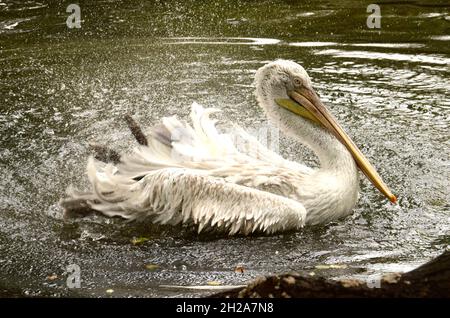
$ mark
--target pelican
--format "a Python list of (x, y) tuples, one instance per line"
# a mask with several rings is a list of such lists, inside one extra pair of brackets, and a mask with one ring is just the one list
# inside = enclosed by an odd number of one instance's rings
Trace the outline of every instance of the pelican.
[(130, 220), (150, 219), (154, 223), (174, 225), (181, 224), (194, 225), (199, 233), (203, 230), (223, 232), (229, 234), (273, 233), (300, 229), (305, 225), (323, 224), (349, 215), (356, 204), (359, 190), (358, 167), (378, 190), (394, 204), (397, 200), (373, 167), (321, 101), (314, 90), (309, 76), (302, 66), (292, 61), (276, 60), (258, 69), (255, 76), (256, 98), (268, 119), (289, 137), (304, 144), (313, 150), (320, 162), (320, 168), (311, 168), (299, 163), (287, 160), (260, 143), (243, 129), (239, 129), (240, 136), (256, 147), (257, 151), (238, 150), (227, 133), (220, 133), (216, 127), (216, 120), (209, 118), (217, 109), (204, 108), (194, 102), (191, 112), (192, 125), (173, 117), (163, 118), (160, 124), (151, 128), (146, 136), (149, 143), (135, 147), (131, 154), (122, 155), (118, 163), (106, 163), (90, 157), (87, 166), (87, 173), (92, 189), (86, 192), (78, 191), (71, 187), (67, 190), (68, 197), (60, 202), (68, 215), (75, 202), (109, 217), (117, 216)]

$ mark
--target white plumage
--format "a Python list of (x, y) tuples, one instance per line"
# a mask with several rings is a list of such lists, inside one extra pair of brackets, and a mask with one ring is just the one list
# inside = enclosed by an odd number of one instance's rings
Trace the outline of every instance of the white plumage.
[(317, 224), (333, 220), (349, 214), (356, 203), (358, 190), (358, 177), (356, 164), (346, 147), (326, 128), (281, 107), (274, 101), (278, 98), (288, 98), (290, 81), (301, 78), (304, 86), (310, 85), (309, 77), (300, 65), (288, 61), (278, 60), (259, 69), (256, 76), (256, 92), (259, 103), (266, 112), (268, 118), (284, 132), (311, 147), (318, 156), (321, 163), (321, 169), (312, 169), (301, 164), (286, 160), (261, 144), (241, 128), (235, 130), (241, 139), (252, 146), (250, 151), (238, 150), (229, 134), (219, 132), (215, 127), (216, 121), (209, 116), (218, 110), (204, 108), (193, 102), (191, 113), (192, 126), (173, 117), (161, 119), (163, 123), (151, 129), (147, 135), (148, 146), (138, 145), (131, 154), (122, 156), (119, 164), (105, 163), (91, 157), (88, 161), (87, 173), (93, 190), (84, 193), (68, 188), (68, 199), (62, 200), (62, 206), (69, 210), (70, 202), (83, 202), (86, 206), (107, 216), (118, 216), (131, 220), (149, 218), (155, 223), (175, 225), (182, 224), (196, 224), (199, 232), (205, 229), (226, 232), (230, 234), (259, 232), (270, 233), (299, 229), (305, 224)]

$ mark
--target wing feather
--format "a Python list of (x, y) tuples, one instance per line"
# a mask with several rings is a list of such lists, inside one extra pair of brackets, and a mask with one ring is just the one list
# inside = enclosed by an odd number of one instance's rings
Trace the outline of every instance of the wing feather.
[[(140, 180), (133, 183), (126, 182), (122, 184), (116, 184), (121, 179), (110, 180), (104, 172), (108, 167), (104, 166), (93, 158), (89, 158), (89, 177), (96, 195), (95, 199), (87, 201), (91, 208), (108, 216), (118, 216), (131, 220), (150, 218), (155, 223), (175, 225), (181, 223), (192, 224), (196, 225), (199, 232), (205, 229), (221, 230), (227, 232), (231, 235), (238, 233), (243, 234), (259, 231), (270, 233), (292, 229), (297, 229), (303, 226), (306, 218), (306, 212), (302, 204), (296, 201), (270, 193), (227, 182), (222, 179), (210, 176), (201, 171), (190, 170), (182, 168), (168, 168), (153, 171)], [(108, 195), (100, 194), (105, 191)]]
[[(122, 174), (126, 173), (132, 176), (142, 176), (151, 171), (163, 168), (178, 167), (207, 170), (221, 169), (223, 173), (228, 169), (244, 164), (263, 164), (297, 171), (301, 173), (311, 173), (311, 169), (303, 165), (286, 160), (262, 144), (254, 137), (235, 125), (230, 133), (220, 133), (216, 127), (216, 120), (210, 118), (211, 114), (219, 111), (211, 108), (205, 109), (196, 103), (192, 104), (190, 117), (192, 122), (192, 127), (187, 123), (180, 120), (175, 117), (162, 118), (162, 125), (153, 127), (148, 133), (149, 146), (137, 146), (132, 154), (125, 156), (121, 159), (122, 163), (118, 166)], [(248, 145), (238, 149), (234, 143)]]

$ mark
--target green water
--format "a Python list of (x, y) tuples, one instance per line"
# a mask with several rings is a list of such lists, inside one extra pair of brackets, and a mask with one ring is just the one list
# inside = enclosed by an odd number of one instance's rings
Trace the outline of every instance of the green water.
[[(211, 293), (164, 287), (160, 285), (205, 285), (213, 280), (228, 285), (242, 284), (259, 275), (292, 271), (335, 277), (351, 276), (366, 279), (386, 272), (412, 269), (448, 248), (450, 240), (450, 147), (449, 137), (450, 109), (450, 6), (447, 1), (379, 2), (382, 16), (380, 29), (369, 29), (366, 24), (368, 1), (314, 1), (308, 4), (294, 1), (152, 1), (81, 1), (81, 29), (66, 28), (66, 1), (0, 1), (0, 6), (0, 295), (61, 296), (193, 296)], [(265, 121), (254, 97), (252, 83), (256, 68), (276, 58), (294, 59), (306, 68), (323, 100), (377, 168), (399, 199), (398, 206), (391, 205), (365, 180), (361, 181), (361, 196), (353, 215), (339, 222), (282, 235), (248, 237), (198, 236), (190, 231), (142, 224), (131, 224), (96, 217), (72, 222), (63, 222), (57, 202), (70, 183), (82, 188), (87, 186), (84, 170), (88, 154), (87, 141), (95, 141), (125, 152), (135, 144), (121, 116), (129, 111), (144, 126), (151, 126), (163, 116), (174, 115), (187, 118), (191, 102), (222, 109), (221, 121), (236, 122), (245, 127), (256, 127)], [(280, 151), (284, 157), (314, 165), (317, 161), (308, 150), (282, 137)], [(65, 268), (75, 263), (81, 268), (81, 289), (67, 289)], [(340, 264), (341, 269), (315, 269), (322, 264)], [(130, 241), (142, 236), (150, 239), (136, 247)], [(246, 268), (243, 274), (233, 272), (238, 264)], [(159, 265), (155, 270), (145, 269), (146, 264)]]

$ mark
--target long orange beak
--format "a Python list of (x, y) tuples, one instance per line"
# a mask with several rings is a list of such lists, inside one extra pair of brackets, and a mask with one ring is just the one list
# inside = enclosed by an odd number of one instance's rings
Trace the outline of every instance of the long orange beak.
[(307, 118), (326, 127), (348, 150), (352, 155), (359, 168), (379, 191), (385, 195), (392, 203), (396, 203), (397, 199), (392, 193), (371, 164), (358, 148), (321, 101), (316, 92), (311, 88), (302, 87), (292, 91), (289, 95), (294, 102), (290, 103), (285, 100), (277, 100), (277, 104), (299, 115)]

